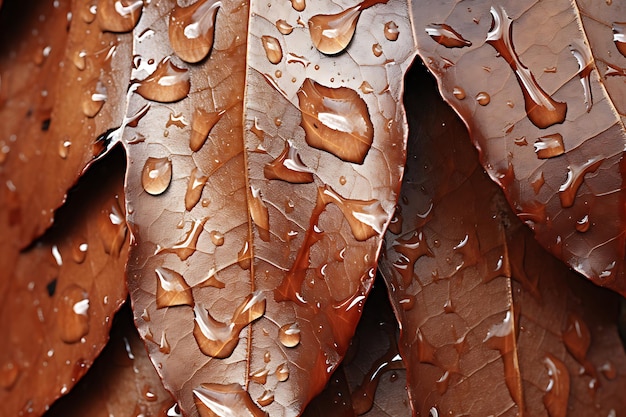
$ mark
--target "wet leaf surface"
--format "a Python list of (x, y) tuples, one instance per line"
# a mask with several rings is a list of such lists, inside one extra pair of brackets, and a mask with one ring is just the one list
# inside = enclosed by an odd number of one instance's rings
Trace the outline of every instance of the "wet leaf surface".
[[(469, 143), (464, 127), (445, 103), (437, 100), (433, 82), (423, 75), (424, 69), (418, 65), (407, 77), (406, 88), (416, 94), (407, 95), (406, 103), (411, 131), (408, 161), (399, 206), (386, 239), (386, 256), (381, 261), (380, 268), (388, 283), (401, 326), (400, 351), (407, 362), (409, 390), (415, 412), (424, 415), (550, 415), (612, 415), (625, 408), (623, 395), (626, 357), (616, 329), (619, 296), (586, 282), (542, 250), (525, 227), (514, 217), (499, 190), (482, 170)], [(489, 401), (482, 400), (488, 390)]]
[[(624, 2), (611, 1), (601, 2), (560, 0), (547, 3), (531, 1), (491, 3), (479, 2), (469, 6), (462, 2), (429, 3), (429, 13), (420, 13), (421, 2), (414, 3), (413, 20), (419, 52), (430, 69), (439, 79), (442, 94), (463, 118), (472, 133), (472, 139), (480, 150), (483, 165), (491, 177), (504, 188), (508, 200), (520, 219), (530, 226), (543, 247), (598, 284), (625, 293), (624, 266), (625, 253), (623, 164), (624, 136), (623, 84), (626, 59), (620, 49), (624, 43), (620, 32), (626, 11)], [(442, 24), (453, 30), (439, 30)]]
[(55, 399), (68, 392), (78, 379), (82, 377), (107, 342), (111, 318), (127, 297), (124, 271), (128, 250), (128, 236), (124, 219), (123, 174), (125, 167), (123, 153), (118, 149), (104, 164), (94, 165), (69, 194), (67, 203), (55, 216), (55, 225), (40, 238), (14, 258), (14, 269), (3, 279), (5, 287), (0, 315), (0, 332), (3, 336), (4, 347), (0, 350), (0, 399), (4, 415), (40, 415)]

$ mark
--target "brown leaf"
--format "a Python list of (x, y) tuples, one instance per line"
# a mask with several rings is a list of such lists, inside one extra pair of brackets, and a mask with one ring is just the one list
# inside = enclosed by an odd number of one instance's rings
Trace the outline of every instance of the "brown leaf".
[[(496, 186), (491, 183), (480, 167), (461, 123), (443, 102), (435, 100), (434, 85), (416, 71), (407, 78), (407, 91), (421, 91), (420, 95), (407, 96), (407, 112), (412, 130), (407, 168), (397, 214), (387, 235), (387, 257), (381, 261), (381, 271), (387, 280), (402, 327), (400, 350), (408, 365), (408, 385), (415, 413), (434, 416), (451, 414), (458, 415), (611, 415), (625, 407), (623, 395), (626, 357), (616, 330), (618, 300), (616, 295), (581, 281), (579, 277), (540, 249), (528, 232), (510, 212)], [(488, 401), (475, 401), (484, 397), (489, 392)]]
[[(623, 263), (625, 258), (623, 155), (625, 139), (624, 132), (623, 76), (626, 59), (620, 49), (621, 24), (614, 22), (626, 13), (625, 3), (559, 0), (548, 3), (520, 2), (512, 1), (492, 6), (490, 2), (478, 2), (469, 7), (460, 2), (442, 2), (430, 5), (428, 13), (419, 13), (419, 3), (414, 3), (413, 20), (419, 52), (429, 68), (439, 79), (442, 94), (464, 119), (480, 152), (483, 165), (491, 177), (503, 187), (509, 202), (519, 217), (531, 227), (541, 245), (596, 283), (626, 294)], [(461, 37), (469, 42), (452, 49)]]
[[(330, 2), (310, 3), (299, 12), (289, 3), (248, 3), (204, 0), (189, 6), (170, 1), (146, 4), (136, 28), (133, 50), (137, 62), (128, 98), (127, 121), (112, 136), (121, 135), (130, 159), (126, 191), (134, 240), (128, 270), (136, 322), (167, 388), (178, 395), (182, 410), (189, 415), (212, 415), (220, 404), (238, 415), (297, 415), (323, 387), (345, 353), (373, 279), (382, 234), (392, 212), (404, 160), (404, 123), (399, 98), (402, 74), (412, 56), (411, 43), (395, 44), (385, 38), (384, 24), (393, 20), (409, 41), (410, 35), (405, 2), (367, 1), (351, 9), (351, 23), (338, 25), (339, 31), (356, 29), (365, 39), (329, 56), (319, 52), (307, 29), (297, 25), (325, 12), (340, 13), (342, 8)], [(331, 15), (318, 18), (321, 25), (331, 26), (339, 17)]]
[(0, 399), (5, 415), (29, 414), (40, 415), (55, 399), (68, 392), (84, 374), (106, 344), (111, 317), (127, 297), (124, 272), (128, 249), (128, 239), (124, 217), (123, 181), (124, 161), (122, 153), (118, 150), (106, 163), (93, 166), (69, 195), (67, 203), (55, 216), (55, 225), (43, 236), (13, 259), (15, 269), (3, 276), (4, 289), (0, 321), (0, 328), (5, 346), (0, 352)]

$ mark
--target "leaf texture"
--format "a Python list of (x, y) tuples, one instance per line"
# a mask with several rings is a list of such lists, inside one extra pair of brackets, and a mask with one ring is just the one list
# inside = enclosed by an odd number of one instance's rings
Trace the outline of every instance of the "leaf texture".
[(624, 197), (623, 174), (624, 128), (622, 92), (625, 58), (621, 52), (620, 23), (626, 15), (623, 2), (563, 1), (545, 2), (532, 1), (466, 4), (462, 2), (428, 2), (429, 14), (419, 13), (422, 3), (414, 3), (413, 20), (419, 52), (429, 68), (438, 78), (442, 94), (465, 121), (480, 152), (483, 165), (491, 177), (501, 185), (517, 215), (533, 229), (538, 240), (545, 248), (599, 285), (606, 286), (624, 294)]
[[(166, 387), (178, 396), (182, 411), (192, 416), (228, 412), (240, 415), (297, 415), (323, 387), (345, 353), (373, 279), (382, 234), (392, 212), (404, 163), (405, 124), (399, 100), (402, 75), (412, 56), (411, 42), (397, 44), (385, 37), (385, 22), (394, 21), (407, 41), (411, 35), (404, 2), (369, 1), (359, 4), (303, 3), (253, 3), (200, 1), (190, 5), (167, 1), (145, 5), (135, 31), (133, 83), (130, 88), (126, 120), (137, 120), (120, 126), (130, 162), (126, 188), (129, 219), (134, 237), (128, 271), (136, 323)], [(340, 19), (338, 41), (314, 40), (315, 24), (330, 25)], [(343, 35), (355, 29), (354, 42)]]
[[(387, 235), (386, 256), (381, 262), (381, 271), (388, 283), (401, 326), (400, 350), (407, 363), (409, 392), (415, 413), (423, 415), (518, 415), (541, 416), (589, 415), (608, 416), (624, 409), (623, 389), (626, 357), (616, 330), (618, 299), (616, 295), (586, 283), (556, 260), (546, 255), (510, 211), (497, 189), (482, 171), (467, 138), (463, 125), (446, 105), (433, 99), (436, 94), (432, 82), (418, 74), (407, 76), (407, 91), (420, 91), (420, 95), (407, 96), (407, 113), (412, 132), (409, 143), (409, 154), (399, 207)], [(489, 391), (489, 401), (483, 400)]]

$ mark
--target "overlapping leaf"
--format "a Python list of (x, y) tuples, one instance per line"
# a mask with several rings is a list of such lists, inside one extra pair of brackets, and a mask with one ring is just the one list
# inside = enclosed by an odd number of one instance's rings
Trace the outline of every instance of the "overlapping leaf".
[(429, 3), (429, 13), (420, 13), (421, 2), (414, 3), (413, 20), (420, 55), (439, 80), (442, 94), (464, 119), (481, 154), (482, 163), (490, 176), (504, 188), (508, 199), (520, 218), (533, 228), (537, 238), (545, 248), (596, 283), (625, 293), (624, 264), (625, 255), (623, 161), (624, 140), (623, 107), (623, 78), (626, 59), (620, 49), (623, 45), (622, 22), (626, 14), (623, 2), (559, 1), (546, 2), (525, 1), (477, 2), (471, 5), (456, 1)]

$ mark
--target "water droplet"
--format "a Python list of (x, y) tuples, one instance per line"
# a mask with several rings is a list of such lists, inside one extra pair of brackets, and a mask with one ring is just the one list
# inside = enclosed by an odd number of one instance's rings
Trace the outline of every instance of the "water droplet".
[(374, 5), (380, 3), (386, 3), (388, 0), (364, 0), (364, 1), (337, 14), (319, 14), (314, 16), (309, 19), (308, 23), (311, 40), (316, 48), (324, 54), (333, 55), (340, 53), (349, 45), (353, 37), (361, 11)]
[(395, 41), (398, 39), (399, 35), (399, 31), (398, 27), (396, 23), (392, 21), (390, 21), (385, 23), (384, 28), (384, 35), (387, 40), (391, 41)]
[(177, 3), (170, 14), (169, 33), (170, 43), (176, 54), (184, 61), (191, 63), (196, 63), (204, 59), (210, 52), (214, 44), (215, 21), (218, 8), (223, 4), (218, 0), (201, 0), (187, 7), (181, 7)]
[(99, 221), (99, 233), (105, 253), (118, 257), (126, 237), (127, 227), (124, 214), (120, 207), (117, 198), (111, 205), (109, 209), (104, 211), (102, 216)]
[(240, 267), (244, 270), (246, 270), (250, 269), (251, 265), (251, 259), (250, 246), (248, 241), (245, 241), (241, 249), (238, 253), (238, 263)]
[(490, 102), (490, 96), (488, 93), (484, 92), (479, 92), (476, 96), (476, 100), (481, 106), (485, 106), (489, 104)]
[(545, 183), (545, 178), (544, 180), (543, 172), (540, 172), (534, 180), (532, 180), (531, 185), (535, 194), (538, 194), (541, 188)]
[(292, 64), (290, 63), (295, 63), (300, 64), (305, 68), (306, 68), (310, 65), (310, 61), (303, 56), (298, 55), (293, 53), (289, 53), (288, 56), (287, 63)]
[(0, 387), (7, 391), (11, 390), (17, 381), (18, 377), (20, 373), (20, 367), (12, 360), (8, 360), (10, 361), (4, 363), (0, 369)]
[(429, 411), (429, 417), (439, 417), (439, 413), (437, 408), (435, 407), (431, 407), (431, 409)]
[(85, 89), (82, 95), (82, 109), (84, 115), (91, 118), (96, 116), (103, 106), (107, 98), (107, 92), (105, 86), (99, 81), (95, 81), (90, 87)]
[(136, 26), (141, 16), (143, 9), (143, 0), (99, 0), (97, 9), (98, 24), (103, 31), (107, 31), (119, 33), (129, 32)]
[(269, 36), (262, 36), (262, 44), (266, 54), (267, 59), (273, 64), (278, 64), (282, 60), (283, 54), (281, 46), (279, 42), (276, 38)]
[(164, 267), (157, 267), (155, 271), (157, 278), (157, 284), (156, 301), (157, 309), (181, 305), (193, 306), (194, 302), (191, 288), (189, 286), (184, 279), (182, 275), (175, 271)]
[(570, 377), (569, 372), (565, 364), (560, 360), (548, 353), (543, 362), (548, 371), (548, 375), (550, 379), (543, 398), (543, 402), (547, 410), (550, 417), (565, 417), (567, 414), (570, 385)]
[(583, 233), (588, 231), (590, 227), (589, 217), (590, 216), (586, 215), (584, 217), (577, 221), (575, 227), (577, 231)]
[(199, 151), (207, 140), (208, 136), (213, 128), (221, 118), (225, 112), (225, 110), (212, 112), (208, 112), (205, 110), (200, 108), (196, 108), (193, 115), (192, 122), (192, 131), (190, 141), (190, 149), (195, 152)]
[(171, 350), (169, 343), (166, 338), (165, 332), (163, 332), (161, 336), (161, 339), (159, 345), (159, 351), (164, 354), (169, 354)]
[(150, 402), (154, 402), (158, 400), (158, 396), (153, 392), (152, 388), (148, 385), (144, 385), (142, 392), (143, 398)]
[(404, 285), (407, 286), (412, 282), (415, 264), (417, 260), (423, 256), (434, 256), (426, 241), (425, 236), (420, 229), (413, 233), (410, 237), (398, 239), (392, 246), (395, 252), (403, 255), (399, 261), (393, 264), (402, 277)]
[(193, 389), (194, 400), (200, 417), (230, 416), (261, 417), (267, 417), (267, 414), (258, 407), (251, 398), (248, 392), (236, 383), (227, 385), (214, 383), (204, 383)]
[(87, 335), (89, 328), (89, 304), (88, 293), (82, 288), (75, 284), (69, 284), (61, 293), (57, 299), (60, 304), (57, 308), (58, 310), (58, 330), (62, 341), (69, 344), (78, 342), (82, 338)]
[(252, 186), (250, 188), (250, 196), (248, 200), (248, 206), (251, 217), (256, 226), (260, 237), (263, 241), (268, 242), (270, 238), (269, 232), (270, 228), (269, 223), (269, 214), (268, 209), (262, 198), (260, 190)]
[(292, 33), (293, 29), (293, 26), (289, 24), (289, 23), (282, 19), (276, 21), (275, 25), (279, 32), (284, 35), (288, 35)]
[(163, 252), (176, 253), (179, 258), (184, 261), (190, 257), (196, 250), (197, 243), (200, 235), (204, 229), (204, 225), (209, 218), (204, 218), (202, 219), (196, 219), (188, 232), (187, 232), (182, 240), (178, 242), (170, 248), (163, 248), (158, 245), (155, 254)]
[(599, 369), (605, 377), (609, 380), (613, 380), (617, 377), (618, 373), (616, 368), (614, 364), (609, 360), (607, 360)]
[(278, 381), (282, 382), (286, 381), (289, 377), (289, 369), (288, 364), (285, 363), (278, 365), (275, 371), (275, 375)]
[(563, 342), (568, 351), (584, 368), (587, 373), (592, 376), (595, 376), (595, 370), (593, 366), (586, 358), (591, 342), (591, 334), (586, 324), (578, 314), (569, 312), (567, 326), (562, 335)]
[(466, 93), (464, 89), (460, 87), (454, 87), (453, 92), (453, 94), (457, 99), (461, 100), (465, 99), (466, 95)]
[(177, 67), (173, 64), (168, 56), (159, 62), (155, 71), (146, 78), (138, 82), (138, 86), (135, 91), (146, 99), (165, 103), (178, 101), (186, 97), (190, 89), (190, 77), (187, 69)]
[(141, 318), (146, 322), (150, 322), (151, 319), (150, 318), (149, 312), (144, 307), (143, 313), (142, 311)]
[(605, 74), (604, 73), (605, 77), (614, 76), (626, 76), (626, 69), (615, 65), (614, 64), (606, 63), (607, 67)]
[(539, 159), (546, 159), (554, 157), (561, 155), (565, 152), (563, 139), (562, 134), (556, 133), (540, 137), (534, 144), (534, 149), (536, 154)]
[(172, 113), (170, 113), (168, 121), (166, 123), (165, 127), (167, 128), (171, 126), (175, 126), (181, 129), (185, 128), (188, 124), (183, 114), (176, 114)]
[(559, 196), (562, 207), (566, 208), (572, 206), (577, 192), (584, 179), (584, 176), (588, 173), (595, 172), (602, 163), (604, 159), (596, 158), (590, 158), (585, 163), (578, 165), (568, 166), (568, 169), (566, 181), (559, 187)]
[(263, 407), (267, 406), (274, 402), (274, 396), (273, 392), (265, 390), (263, 393), (258, 399), (257, 397), (257, 403)]
[(271, 360), (271, 355), (269, 351), (266, 351), (264, 354), (264, 361), (265, 363), (269, 363)]
[(86, 257), (87, 252), (88, 248), (88, 244), (85, 242), (81, 240), (79, 240), (72, 245), (72, 257), (74, 261), (75, 262), (79, 264), (83, 263)]
[(225, 284), (223, 282), (219, 281), (217, 277), (215, 268), (210, 268), (205, 278), (196, 285), (201, 288), (210, 287), (219, 288), (217, 289), (225, 288)]
[(265, 368), (258, 370), (249, 375), (250, 380), (251, 380), (259, 384), (264, 385), (267, 381), (267, 377), (269, 373), (269, 370)]
[(240, 331), (254, 321), (262, 317), (265, 312), (266, 304), (265, 297), (259, 292), (255, 292), (247, 297), (238, 307), (234, 313), (230, 322), (225, 323), (215, 320), (205, 308), (197, 304), (194, 308), (194, 327), (193, 334), (201, 350), (205, 355), (217, 358), (225, 358), (231, 355), (238, 343)]
[(426, 26), (425, 31), (430, 37), (438, 43), (448, 48), (460, 48), (472, 46), (472, 43), (464, 38), (450, 26), (446, 24), (433, 24)]
[(279, 339), (282, 344), (286, 347), (291, 348), (296, 347), (300, 342), (301, 337), (300, 330), (297, 323), (290, 323), (282, 326), (279, 331)]
[(304, 0), (291, 0), (291, 4), (294, 10), (301, 12), (306, 8), (306, 1)]
[(424, 336), (421, 330), (419, 328), (416, 333), (416, 347), (418, 354), (418, 360), (422, 363), (429, 363), (427, 364), (437, 365), (435, 357), (435, 349), (432, 345)]
[(594, 68), (594, 64), (591, 55), (590, 48), (585, 45), (582, 41), (575, 39), (570, 47), (570, 50), (579, 64), (579, 70), (578, 74), (583, 88), (585, 104), (586, 104), (586, 111), (590, 113), (593, 103), (593, 101), (590, 83), (590, 78), (591, 72)]
[(210, 232), (210, 236), (212, 243), (216, 246), (222, 246), (224, 243), (224, 235), (221, 233), (217, 231), (214, 230)]
[(374, 90), (370, 83), (366, 82), (368, 81), (363, 81), (359, 88), (363, 94), (369, 94), (374, 92)]
[(404, 369), (404, 365), (401, 357), (397, 352), (396, 346), (393, 346), (373, 363), (359, 386), (352, 392), (351, 396), (354, 412), (358, 415), (362, 415), (370, 411), (374, 403), (375, 395), (377, 389), (382, 375), (387, 372), (396, 369)]
[(307, 78), (297, 93), (302, 117), (301, 125), (304, 129), (306, 142), (313, 147), (327, 151), (347, 162), (362, 164), (373, 142), (373, 128), (366, 104), (356, 91), (345, 87), (331, 88), (323, 86)]
[(303, 163), (296, 147), (289, 141), (285, 141), (285, 146), (283, 152), (275, 159), (271, 162), (265, 165), (264, 170), (264, 174), (267, 179), (276, 179), (298, 184), (314, 182), (312, 171)]
[(613, 40), (617, 49), (622, 55), (626, 56), (626, 23), (620, 22), (614, 22), (612, 25), (613, 36)]
[(147, 193), (153, 195), (158, 195), (163, 193), (168, 188), (172, 178), (172, 166), (171, 161), (167, 158), (155, 158), (149, 157), (144, 165), (142, 173), (142, 186)]
[(376, 57), (380, 57), (382, 55), (383, 51), (382, 46), (378, 43), (376, 43), (372, 45), (372, 51), (373, 53)]
[(187, 211), (191, 211), (197, 204), (200, 201), (204, 187), (209, 177), (201, 174), (203, 173), (199, 171), (197, 167), (194, 167), (190, 174), (186, 192), (185, 197), (185, 207)]
[(539, 128), (546, 128), (555, 124), (562, 123), (565, 119), (568, 104), (555, 101), (541, 89), (530, 70), (521, 63), (514, 48), (512, 40), (511, 20), (502, 7), (491, 7), (491, 13), (493, 21), (492, 29), (488, 32), (486, 40), (509, 65), (515, 74), (523, 93), (526, 113), (530, 121)]

